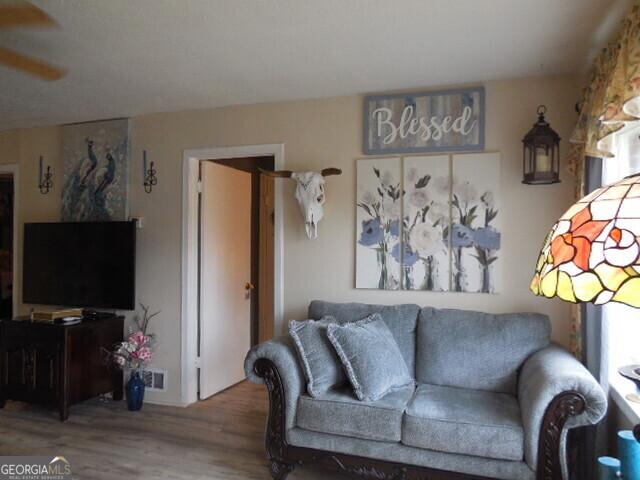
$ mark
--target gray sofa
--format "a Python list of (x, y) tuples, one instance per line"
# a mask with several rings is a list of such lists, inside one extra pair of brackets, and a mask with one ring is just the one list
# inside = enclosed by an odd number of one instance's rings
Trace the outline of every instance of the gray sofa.
[(283, 480), (296, 465), (313, 464), (365, 478), (386, 479), (567, 479), (570, 466), (566, 459), (567, 430), (571, 428), (597, 423), (605, 415), (607, 403), (601, 387), (579, 361), (560, 347), (550, 343), (550, 324), (547, 317), (539, 314), (508, 314), (496, 315), (460, 310), (441, 310), (410, 305), (384, 306), (352, 303), (346, 304), (312, 301), (308, 317), (316, 320), (331, 314), (339, 322), (355, 321), (378, 311), (392, 333), (417, 384), (389, 394), (373, 403), (356, 400), (348, 384), (336, 388), (317, 398), (306, 395), (306, 383), (291, 337), (284, 336), (256, 346), (247, 355), (245, 362), (246, 378), (268, 386), (270, 403), (266, 442), (272, 477)]

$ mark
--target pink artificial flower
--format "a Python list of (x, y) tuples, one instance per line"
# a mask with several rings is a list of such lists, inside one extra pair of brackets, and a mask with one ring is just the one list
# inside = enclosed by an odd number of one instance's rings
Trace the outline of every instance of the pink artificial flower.
[(143, 361), (147, 361), (151, 359), (152, 355), (152, 350), (148, 347), (143, 347), (137, 352), (137, 358), (138, 358)]
[(141, 345), (142, 345), (146, 342), (147, 338), (141, 331), (139, 331), (130, 335), (128, 339), (129, 343), (140, 346)]
[(115, 363), (121, 366), (123, 366), (125, 363), (125, 358), (119, 355), (115, 355), (114, 358)]

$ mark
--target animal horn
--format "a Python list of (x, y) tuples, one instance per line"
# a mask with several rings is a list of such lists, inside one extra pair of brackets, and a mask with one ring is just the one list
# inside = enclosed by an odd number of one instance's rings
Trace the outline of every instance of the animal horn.
[(293, 171), (287, 170), (279, 170), (273, 171), (265, 170), (259, 167), (259, 171), (266, 176), (284, 178), (289, 178), (293, 175)]
[(334, 175), (340, 175), (342, 172), (342, 170), (338, 168), (326, 168), (321, 171), (321, 175), (324, 177)]

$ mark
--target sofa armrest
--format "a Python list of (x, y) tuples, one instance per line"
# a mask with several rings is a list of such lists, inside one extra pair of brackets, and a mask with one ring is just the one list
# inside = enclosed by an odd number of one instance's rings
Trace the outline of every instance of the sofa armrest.
[(274, 415), (275, 401), (274, 395), (278, 394), (283, 397), (277, 401), (281, 402), (279, 408), (284, 405), (284, 425), (287, 430), (295, 426), (295, 415), (299, 396), (306, 390), (306, 384), (302, 370), (300, 366), (293, 342), (289, 335), (285, 335), (255, 346), (247, 353), (244, 366), (247, 379), (255, 383), (266, 384), (269, 390), (270, 400), (270, 414)]
[[(598, 423), (605, 415), (607, 408), (607, 400), (604, 392), (594, 377), (573, 355), (557, 345), (552, 345), (537, 352), (527, 359), (520, 373), (518, 383), (518, 398), (521, 410), (525, 436), (525, 460), (532, 469), (537, 470), (546, 466), (551, 462), (560, 467), (565, 479), (567, 474), (566, 455), (566, 432), (570, 428)], [(539, 452), (540, 447), (549, 451)], [(552, 455), (558, 456), (555, 460), (550, 459)]]

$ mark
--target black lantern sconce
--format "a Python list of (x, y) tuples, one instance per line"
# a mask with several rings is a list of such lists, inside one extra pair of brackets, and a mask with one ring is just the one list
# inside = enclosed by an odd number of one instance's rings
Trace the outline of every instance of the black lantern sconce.
[(533, 185), (552, 184), (560, 182), (559, 167), (559, 147), (561, 138), (550, 126), (544, 116), (547, 110), (546, 106), (540, 105), (537, 110), (538, 116), (537, 121), (523, 139), (523, 179), (522, 183)]
[(146, 193), (151, 193), (152, 189), (157, 183), (156, 171), (154, 167), (154, 163), (152, 160), (148, 166), (147, 161), (147, 157), (146, 150), (143, 150), (143, 183), (144, 189)]
[(51, 166), (47, 164), (46, 171), (44, 169), (44, 165), (43, 158), (41, 155), (39, 158), (39, 168), (38, 187), (41, 194), (48, 194), (53, 186), (53, 180), (52, 182), (53, 175), (51, 171)]

